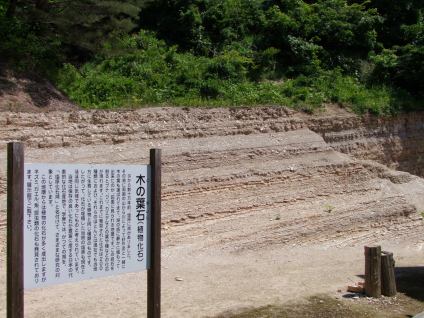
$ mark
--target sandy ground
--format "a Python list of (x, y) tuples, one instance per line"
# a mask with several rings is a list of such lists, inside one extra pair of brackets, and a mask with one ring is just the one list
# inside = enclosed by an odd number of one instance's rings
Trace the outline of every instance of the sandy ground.
[[(281, 303), (319, 293), (328, 293), (335, 297), (341, 297), (346, 285), (359, 280), (358, 275), (363, 274), (363, 245), (380, 243), (384, 249), (394, 252), (397, 267), (424, 266), (424, 222), (421, 213), (424, 209), (424, 179), (402, 172), (394, 171), (374, 162), (359, 160), (333, 150), (319, 135), (304, 127), (287, 131), (231, 135), (219, 135), (138, 140), (134, 139), (117, 144), (58, 147), (43, 149), (28, 147), (26, 151), (26, 162), (99, 163), (148, 163), (148, 148), (158, 147), (163, 149), (163, 276), (162, 305), (163, 317), (205, 317), (242, 308)], [(25, 292), (26, 317), (144, 317), (146, 308), (146, 274), (142, 272), (33, 290)], [(0, 314), (5, 315), (5, 187), (6, 155), (4, 147), (0, 153), (0, 231), (1, 263), (0, 280)]]

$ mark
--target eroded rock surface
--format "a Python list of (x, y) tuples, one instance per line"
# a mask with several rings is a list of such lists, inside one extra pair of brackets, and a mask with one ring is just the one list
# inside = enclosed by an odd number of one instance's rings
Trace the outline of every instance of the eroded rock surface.
[[(174, 276), (184, 277), (184, 284), (193, 284), (193, 291), (183, 291), (177, 286), (165, 291), (166, 317), (196, 317), (221, 311), (237, 303), (240, 289), (245, 290), (246, 304), (266, 304), (283, 281), (290, 286), (275, 255), (282, 259), (296, 256), (298, 266), (308, 273), (308, 252), (320, 259), (323, 275), (331, 276), (332, 266), (352, 260), (331, 259), (331, 251), (340, 258), (340, 248), (352, 248), (362, 253), (363, 245), (381, 242), (423, 244), (424, 223), (420, 214), (424, 207), (424, 180), (412, 174), (387, 168), (383, 163), (422, 175), (423, 169), (421, 162), (423, 125), (418, 122), (424, 118), (419, 114), (390, 119), (363, 119), (347, 113), (310, 117), (282, 108), (271, 107), (244, 109), (199, 109), (159, 108), (117, 112), (54, 112), (42, 114), (18, 113), (4, 113), (0, 120), (1, 143), (0, 194), (0, 228), (5, 226), (6, 174), (6, 142), (15, 140), (26, 143), (26, 158), (27, 162), (98, 163), (148, 163), (148, 149), (155, 147), (163, 149), (163, 212), (164, 262)], [(51, 317), (33, 302), (29, 314)], [(313, 286), (321, 285), (320, 275), (307, 278)], [(251, 264), (253, 258), (259, 261), (266, 274)], [(261, 279), (262, 294), (255, 292), (256, 280)], [(226, 285), (226, 274), (234, 281), (234, 288)], [(51, 295), (47, 292), (32, 299), (45, 300)], [(113, 309), (112, 305), (104, 303), (104, 314)], [(60, 303), (51, 308), (67, 312)], [(90, 300), (79, 298), (76, 286), (75, 297), (84, 303)], [(180, 298), (188, 292), (193, 298)], [(296, 294), (295, 287), (286, 291)], [(191, 275), (195, 276), (197, 283), (191, 281)], [(225, 289), (213, 290), (225, 284)], [(314, 254), (315, 247), (322, 252)], [(328, 255), (324, 262), (321, 255)], [(69, 309), (75, 316), (79, 313)]]

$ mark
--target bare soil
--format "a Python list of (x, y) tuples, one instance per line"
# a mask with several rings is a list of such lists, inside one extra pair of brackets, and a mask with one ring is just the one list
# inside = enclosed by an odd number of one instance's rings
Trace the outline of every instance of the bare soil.
[[(97, 163), (147, 163), (149, 149), (155, 147), (163, 148), (163, 262), (162, 301), (163, 317), (206, 317), (242, 312), (247, 308), (273, 305), (275, 309), (289, 301), (296, 302), (318, 294), (323, 294), (343, 305), (363, 301), (343, 298), (346, 285), (360, 280), (364, 268), (363, 245), (380, 243), (384, 249), (394, 252), (399, 277), (421, 278), (424, 265), (424, 180), (416, 175), (390, 169), (380, 163), (359, 158), (337, 151), (306, 123), (304, 116), (282, 109), (269, 108), (237, 111), (219, 110), (149, 109), (135, 112), (107, 113), (56, 113), (40, 116), (6, 113), (0, 156), (0, 265), (0, 314), (5, 314), (5, 255), (6, 161), (5, 142), (19, 139), (27, 144), (26, 162)], [(26, 317), (140, 317), (146, 314), (146, 274), (142, 272), (44, 288), (25, 292), (26, 302)], [(399, 290), (416, 304), (408, 309), (411, 315), (424, 310), (422, 289), (403, 280)], [(58, 117), (73, 121), (60, 128)], [(340, 119), (354, 116), (350, 114), (337, 114)], [(35, 122), (42, 123), (38, 127), (28, 129)], [(107, 138), (108, 129), (112, 137)], [(169, 121), (164, 123), (165, 114)]]
[(5, 111), (22, 112), (44, 112), (58, 110), (65, 111), (76, 110), (80, 108), (74, 104), (50, 82), (34, 74), (20, 74), (19, 72), (13, 71), (4, 64), (0, 63), (0, 114)]

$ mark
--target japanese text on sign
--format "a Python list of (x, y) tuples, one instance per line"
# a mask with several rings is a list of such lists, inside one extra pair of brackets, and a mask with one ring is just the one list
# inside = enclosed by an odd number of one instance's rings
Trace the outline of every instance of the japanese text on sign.
[(149, 181), (149, 166), (112, 165), (25, 164), (24, 191), (24, 284), (26, 289), (128, 272), (140, 271), (148, 267), (149, 226), (150, 222)]

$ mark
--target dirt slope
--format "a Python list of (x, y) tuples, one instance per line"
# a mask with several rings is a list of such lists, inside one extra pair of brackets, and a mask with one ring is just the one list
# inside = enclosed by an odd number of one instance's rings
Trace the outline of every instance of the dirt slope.
[[(163, 221), (163, 317), (199, 317), (213, 315), (227, 310), (280, 302), (321, 292), (334, 293), (363, 273), (363, 245), (378, 243), (395, 253), (398, 266), (422, 266), (424, 261), (424, 222), (420, 214), (424, 209), (424, 180), (408, 173), (392, 170), (374, 161), (364, 161), (335, 150), (319, 130), (326, 121), (297, 114), (283, 108), (231, 109), (156, 109), (115, 113), (98, 112), (50, 113), (37, 116), (26, 113), (5, 113), (0, 128), (3, 138), (0, 147), (0, 223), (5, 223), (5, 143), (10, 140), (21, 140), (27, 144), (27, 162), (132, 163), (148, 162), (148, 148), (159, 147), (163, 149), (164, 170)], [(26, 292), (26, 317), (139, 317), (145, 312), (145, 273), (137, 273)], [(4, 308), (5, 300), (4, 240), (2, 240), (0, 287), (0, 308)], [(353, 122), (357, 118), (348, 114), (332, 114), (333, 124), (349, 116)], [(326, 131), (337, 129), (335, 124)], [(177, 275), (184, 280), (175, 281)], [(4, 239), (4, 225), (1, 234)]]
[(48, 81), (33, 74), (20, 74), (19, 72), (13, 71), (5, 65), (0, 62), (0, 114), (5, 111), (34, 112), (43, 112), (55, 110), (69, 111), (80, 109), (74, 104), (61, 92)]

